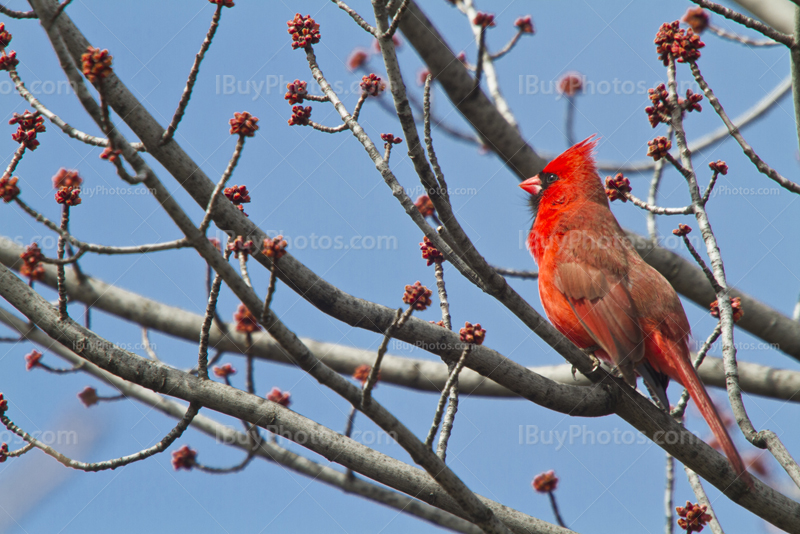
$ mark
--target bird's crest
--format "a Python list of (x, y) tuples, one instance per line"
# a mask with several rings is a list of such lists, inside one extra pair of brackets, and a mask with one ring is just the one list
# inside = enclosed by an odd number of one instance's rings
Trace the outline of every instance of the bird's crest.
[(573, 175), (576, 170), (579, 170), (590, 175), (596, 174), (596, 166), (594, 158), (594, 152), (599, 140), (595, 134), (574, 145), (548, 163), (542, 172), (551, 173), (564, 177)]

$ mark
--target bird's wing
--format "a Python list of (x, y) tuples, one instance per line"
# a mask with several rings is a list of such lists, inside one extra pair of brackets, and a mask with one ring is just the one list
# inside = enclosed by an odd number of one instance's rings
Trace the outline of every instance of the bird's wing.
[(628, 382), (635, 381), (632, 371), (644, 357), (643, 333), (638, 320), (637, 310), (627, 287), (626, 263), (624, 251), (597, 239), (591, 233), (581, 232), (580, 239), (569, 238), (570, 231), (559, 248), (559, 260), (556, 264), (554, 281), (556, 286), (566, 298), (577, 318), (599, 346), (609, 355), (622, 372)]

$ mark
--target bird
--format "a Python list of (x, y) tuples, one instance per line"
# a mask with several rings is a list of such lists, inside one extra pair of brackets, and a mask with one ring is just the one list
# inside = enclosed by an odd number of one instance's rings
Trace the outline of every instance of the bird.
[(750, 483), (750, 476), (715, 406), (698, 376), (690, 359), (691, 328), (678, 295), (666, 279), (642, 259), (627, 237), (610, 209), (608, 198), (597, 171), (594, 154), (599, 139), (591, 136), (571, 147), (548, 163), (540, 173), (519, 184), (529, 195), (534, 218), (527, 240), (527, 246), (539, 268), (538, 282), (540, 297), (546, 315), (555, 328), (585, 352), (617, 369), (626, 383), (635, 388), (638, 374), (664, 409), (669, 410), (666, 388), (671, 378), (685, 387), (738, 475)]

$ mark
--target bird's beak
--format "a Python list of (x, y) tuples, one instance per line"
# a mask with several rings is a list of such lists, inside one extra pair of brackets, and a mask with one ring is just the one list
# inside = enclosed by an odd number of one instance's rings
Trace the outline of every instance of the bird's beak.
[(534, 196), (538, 195), (542, 190), (542, 184), (538, 174), (526, 180), (519, 184), (522, 189)]

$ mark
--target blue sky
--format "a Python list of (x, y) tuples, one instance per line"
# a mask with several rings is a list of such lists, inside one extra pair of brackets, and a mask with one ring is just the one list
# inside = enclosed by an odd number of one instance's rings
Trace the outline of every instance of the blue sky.
[[(418, 280), (433, 287), (433, 271), (419, 258), (420, 233), (391, 194), (360, 145), (349, 133), (330, 135), (286, 124), (291, 112), (283, 96), (286, 82), (311, 79), (303, 53), (291, 49), (285, 23), (299, 10), (320, 22), (322, 40), (315, 48), (322, 69), (349, 107), (355, 104), (360, 75), (347, 71), (346, 58), (357, 47), (372, 51), (373, 41), (330, 1), (247, 3), (226, 10), (176, 139), (212, 179), (222, 174), (236, 143), (226, 124), (236, 111), (248, 111), (260, 118), (258, 136), (249, 140), (231, 183), (248, 185), (253, 200), (245, 210), (267, 233), (290, 236), (296, 258), (347, 292), (389, 306), (399, 306), (404, 285)], [(0, 466), (0, 525), (8, 532), (137, 532), (145, 528), (207, 532), (251, 531), (433, 532), (432, 526), (259, 460), (240, 474), (222, 476), (172, 471), (169, 453), (115, 471), (92, 474), (72, 472), (36, 451)], [(497, 51), (513, 34), (513, 20), (530, 13), (537, 29), (496, 65), (502, 88), (528, 142), (538, 150), (556, 154), (566, 148), (563, 132), (565, 102), (551, 88), (565, 71), (580, 71), (594, 88), (577, 98), (576, 138), (600, 134), (600, 160), (641, 161), (655, 133), (646, 119), (647, 90), (667, 78), (651, 42), (660, 24), (681, 17), (688, 2), (480, 2), (477, 8), (495, 12), (498, 25), (487, 34), (490, 48)], [(664, 452), (648, 441), (590, 446), (600, 435), (636, 437), (632, 428), (616, 417), (576, 420), (519, 400), (491, 400), (463, 396), (447, 461), (474, 491), (551, 522), (548, 500), (529, 488), (534, 475), (553, 468), (562, 481), (557, 494), (566, 523), (576, 531), (598, 531), (598, 525), (615, 525), (615, 531), (662, 532)], [(797, 198), (757, 172), (732, 140), (694, 156), (702, 184), (711, 176), (706, 163), (723, 158), (731, 168), (708, 207), (730, 283), (789, 315), (800, 291)], [(117, 75), (163, 125), (169, 122), (215, 7), (204, 1), (118, 3), (75, 0), (66, 10), (93, 45), (110, 50)], [(75, 395), (88, 384), (109, 395), (114, 393), (86, 375), (53, 376), (38, 370), (26, 373), (23, 358), (30, 344), (0, 345), (0, 389), (14, 404), (8, 416), (29, 431), (76, 429), (75, 457), (89, 461), (121, 456), (151, 445), (173, 427), (174, 421), (131, 400), (84, 409)], [(60, 167), (78, 169), (85, 182), (84, 203), (73, 211), (71, 230), (83, 241), (121, 245), (167, 241), (181, 236), (153, 199), (121, 183), (98, 149), (77, 143), (49, 125), (38, 151), (26, 154), (16, 174), (22, 179), (23, 199), (54, 220), (58, 215), (50, 180)], [(523, 269), (535, 267), (523, 244), (531, 219), (516, 177), (496, 158), (434, 130), (437, 149), (460, 220), (482, 254), (494, 265)], [(205, 306), (205, 267), (196, 252), (184, 250), (145, 256), (83, 257), (81, 267), (93, 276), (171, 305), (201, 313)], [(700, 68), (730, 115), (739, 116), (788, 75), (789, 56), (785, 47), (751, 49), (705, 34)], [(507, 311), (444, 264), (454, 323), (479, 322), (487, 329), (486, 344), (525, 366), (563, 363), (562, 359)], [(62, 83), (64, 76), (38, 22), (5, 20), (20, 61), (19, 74), (48, 107), (73, 125), (93, 134), (98, 130)], [(274, 386), (292, 391), (292, 409), (333, 429), (343, 429), (350, 406), (300, 371), (282, 364), (257, 364), (256, 389), (263, 396)], [(328, 318), (281, 284), (272, 306), (298, 335), (376, 350), (381, 337)], [(744, 133), (761, 157), (790, 179), (797, 178), (797, 139), (791, 99), (785, 98)], [(438, 396), (381, 384), (375, 396), (420, 436), (426, 434)], [(747, 395), (746, 404), (756, 427), (774, 429), (797, 457), (796, 406)], [(444, 1), (422, 5), (456, 52), (463, 50), (474, 63), (475, 43), (465, 18)], [(2, 234), (26, 244), (39, 239), (47, 255), (55, 255), (54, 240), (12, 204), (0, 208)], [(242, 455), (190, 429), (172, 448), (190, 444), (204, 463), (223, 466), (238, 462)], [(737, 330), (740, 360), (796, 369), (798, 363)], [(763, 523), (706, 485), (723, 526), (761, 532)], [(124, 346), (139, 343), (139, 327), (95, 311), (92, 324), (99, 334)], [(153, 332), (151, 338), (161, 359), (178, 367), (191, 366), (196, 346)], [(374, 141), (384, 131), (402, 135), (397, 119), (368, 101), (360, 121)], [(660, 205), (683, 206), (690, 200), (682, 177), (668, 169), (662, 187)], [(704, 100), (704, 111), (686, 116), (687, 135), (694, 140), (722, 124)], [(410, 92), (422, 97), (415, 80), (423, 64), (401, 35), (400, 60)], [(394, 149), (390, 164), (399, 181), (411, 191), (419, 185), (403, 144)], [(361, 416), (356, 421), (364, 443), (409, 462), (399, 445), (376, 440), (378, 429)], [(165, 171), (150, 160), (162, 180), (199, 224), (203, 212)], [(611, 207), (623, 226), (645, 233), (645, 213), (628, 203)], [(704, 340), (715, 325), (707, 310), (685, 303), (697, 339)], [(466, 124), (438, 89), (434, 95), (435, 113), (450, 125), (466, 130)], [(679, 241), (667, 238), (679, 222), (696, 226), (689, 216), (658, 219), (665, 246), (688, 257)], [(3, 79), (0, 94), (5, 119), (27, 107)], [(334, 108), (314, 102), (312, 119), (329, 126), (340, 123)], [(521, 294), (541, 311), (535, 282), (511, 281)], [(391, 343), (390, 353), (417, 358), (439, 359), (402, 343)], [(218, 305), (222, 317), (230, 317), (239, 302), (225, 290)], [(675, 503), (695, 499), (679, 469)], [(4, 166), (15, 149), (10, 125), (0, 143)], [(634, 194), (645, 198), (650, 175), (630, 176)], [(688, 426), (702, 436), (709, 434), (704, 422), (690, 409)], [(255, 267), (250, 274), (259, 293), (264, 294), (268, 276)], [(551, 431), (576, 437), (567, 444), (547, 443)], [(770, 459), (774, 483), (784, 487), (788, 480)], [(692, 88), (689, 68), (679, 65), (678, 78)], [(372, 56), (369, 69), (383, 76), (380, 57)], [(243, 359), (229, 354), (225, 359), (243, 371)], [(436, 321), (438, 305), (419, 316)], [(368, 1), (350, 3), (369, 16)], [(736, 435), (741, 452), (756, 451)], [(325, 463), (294, 444), (287, 447)], [(714, 16), (717, 25), (743, 31)], [(24, 2), (10, 1), (10, 8), (27, 9)], [(45, 362), (58, 365), (56, 356), (45, 354)], [(233, 384), (244, 387), (241, 372)], [(56, 293), (40, 287), (47, 299)]]

